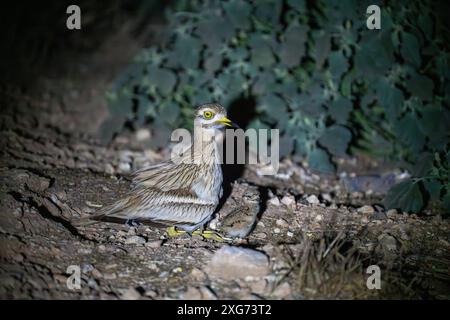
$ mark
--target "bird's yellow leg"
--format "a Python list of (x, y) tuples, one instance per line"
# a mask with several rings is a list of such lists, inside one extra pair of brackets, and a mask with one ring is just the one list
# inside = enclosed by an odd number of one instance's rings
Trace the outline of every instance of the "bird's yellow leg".
[(191, 233), (194, 235), (199, 235), (205, 239), (212, 240), (219, 242), (231, 241), (233, 239), (222, 236), (220, 233), (219, 233), (213, 230), (204, 230), (201, 228), (200, 228)]
[(172, 227), (168, 227), (166, 230), (168, 236), (171, 237), (171, 238), (180, 236), (186, 233), (187, 232), (183, 230), (179, 230), (174, 226), (170, 226)]

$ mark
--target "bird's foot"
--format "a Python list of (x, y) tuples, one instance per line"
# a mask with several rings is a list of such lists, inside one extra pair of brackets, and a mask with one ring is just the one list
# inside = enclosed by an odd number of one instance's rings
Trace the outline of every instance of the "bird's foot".
[(201, 228), (195, 230), (191, 233), (190, 233), (186, 231), (177, 229), (177, 228), (173, 226), (166, 229), (167, 234), (170, 238), (174, 238), (183, 235), (187, 234), (190, 235), (194, 235), (202, 237), (204, 239), (211, 240), (219, 242), (232, 241), (232, 239), (227, 237), (225, 237), (213, 230), (205, 230)]
[(167, 235), (172, 238), (177, 237), (183, 235), (187, 233), (186, 231), (177, 229), (175, 226), (171, 226), (166, 229)]
[(197, 229), (191, 234), (201, 236), (203, 239), (212, 240), (219, 242), (232, 241), (232, 239), (230, 238), (225, 237), (219, 233), (213, 230), (209, 230)]

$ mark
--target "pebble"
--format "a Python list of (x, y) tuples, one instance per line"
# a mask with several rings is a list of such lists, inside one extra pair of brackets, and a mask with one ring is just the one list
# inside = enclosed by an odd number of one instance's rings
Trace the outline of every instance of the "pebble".
[(281, 205), (279, 204), (281, 204), (279, 198), (278, 200), (278, 196), (277, 198), (276, 196), (272, 198), (268, 201), (270, 205), (277, 206), (277, 207)]
[(397, 240), (392, 236), (387, 234), (383, 234), (378, 237), (378, 240), (380, 244), (380, 245), (390, 251), (395, 251), (397, 248)]
[(253, 235), (258, 238), (263, 239), (267, 238), (267, 234), (263, 232), (259, 232), (261, 233), (257, 233)]
[(119, 167), (118, 165), (120, 171), (123, 172), (130, 172), (131, 170), (131, 164), (127, 162), (123, 162), (119, 163)]
[(320, 202), (317, 196), (315, 195), (311, 195), (307, 197), (306, 200), (309, 204), (319, 204)]
[(277, 219), (276, 221), (276, 225), (277, 225), (281, 227), (286, 227), (286, 229), (289, 225), (287, 221), (283, 219)]
[(296, 203), (294, 197), (290, 195), (288, 195), (284, 196), (281, 200), (281, 203), (289, 207), (294, 207)]
[(391, 209), (386, 212), (387, 217), (391, 218), (397, 215), (398, 213), (399, 212), (395, 209)]
[(262, 294), (266, 291), (267, 287), (267, 281), (264, 279), (259, 279), (261, 280), (254, 281), (249, 284), (251, 289), (252, 293), (261, 294)]
[(358, 214), (359, 213), (366, 214), (373, 214), (375, 212), (375, 208), (374, 210), (373, 206), (367, 205), (365, 205), (357, 209)]
[(293, 237), (294, 235), (294, 233), (290, 231), (288, 231), (287, 234), (288, 237)]
[(203, 286), (198, 288), (194, 287), (189, 287), (185, 292), (181, 294), (181, 299), (188, 300), (215, 300), (218, 298), (217, 297), (213, 291), (207, 287)]
[(94, 278), (102, 278), (103, 276), (103, 275), (99, 270), (95, 269), (93, 269), (91, 273)]
[(272, 294), (275, 298), (282, 299), (284, 299), (288, 297), (292, 294), (292, 290), (290, 284), (286, 282), (284, 282), (275, 289)]
[(280, 228), (274, 228), (273, 231), (275, 234), (279, 234), (281, 232)]
[(141, 294), (139, 291), (132, 287), (130, 287), (130, 288), (126, 290), (121, 294), (120, 299), (123, 300), (138, 300), (141, 298)]
[(134, 235), (129, 237), (125, 240), (125, 244), (144, 244), (146, 243), (146, 239), (145, 238), (140, 236)]
[(206, 274), (201, 270), (197, 268), (193, 268), (190, 273), (189, 275), (191, 279), (195, 281), (202, 282), (206, 280)]
[(163, 242), (162, 240), (154, 240), (156, 241), (151, 241), (146, 243), (145, 246), (151, 248), (158, 248), (162, 246)]
[(150, 130), (143, 128), (136, 130), (136, 139), (141, 142), (146, 140), (150, 139), (151, 135)]
[(103, 276), (104, 279), (109, 280), (113, 280), (117, 278), (117, 277), (116, 273), (104, 273)]
[(323, 220), (323, 216), (320, 214), (319, 214), (315, 216), (314, 219), (314, 220), (318, 222)]
[(113, 166), (109, 163), (107, 163), (106, 165), (105, 163), (104, 169), (105, 173), (111, 175), (113, 175), (115, 172), (115, 170)]
[(326, 201), (331, 203), (332, 202), (332, 198), (331, 198), (330, 194), (326, 193), (322, 194), (321, 195), (322, 199)]
[(246, 248), (229, 246), (225, 245), (216, 251), (205, 269), (206, 272), (210, 278), (217, 278), (229, 280), (233, 280), (237, 278), (244, 278), (248, 276), (259, 277), (263, 277), (269, 273), (269, 259), (265, 254), (258, 251)]

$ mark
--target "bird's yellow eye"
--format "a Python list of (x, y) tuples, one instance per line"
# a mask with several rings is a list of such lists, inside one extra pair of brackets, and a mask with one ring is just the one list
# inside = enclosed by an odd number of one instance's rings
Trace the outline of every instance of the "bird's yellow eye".
[(203, 115), (205, 119), (209, 119), (212, 118), (213, 114), (211, 111), (205, 111), (203, 114)]

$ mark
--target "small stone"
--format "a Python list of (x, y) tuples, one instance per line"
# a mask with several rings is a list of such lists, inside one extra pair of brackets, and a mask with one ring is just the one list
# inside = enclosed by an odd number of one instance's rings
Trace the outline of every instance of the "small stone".
[(125, 244), (139, 244), (141, 245), (146, 243), (146, 239), (145, 238), (140, 236), (134, 235), (129, 237), (125, 240)]
[(281, 233), (281, 232), (280, 228), (274, 228), (273, 231), (276, 235), (277, 234)]
[(271, 198), (268, 202), (270, 205), (277, 206), (277, 207), (281, 205), (279, 204), (281, 204), (279, 199), (277, 198), (279, 197), (274, 196), (276, 197)]
[(276, 225), (278, 225), (278, 226), (287, 228), (289, 225), (287, 221), (283, 219), (277, 219), (276, 221)]
[(91, 273), (94, 278), (102, 278), (103, 276), (103, 275), (99, 270), (95, 269), (93, 269)]
[(315, 221), (319, 222), (323, 220), (323, 216), (321, 214), (317, 214), (314, 218)]
[(267, 287), (267, 281), (264, 279), (259, 279), (261, 280), (254, 281), (249, 284), (251, 289), (252, 293), (261, 294), (262, 294), (266, 291)]
[(263, 277), (269, 273), (269, 259), (265, 254), (258, 251), (246, 248), (229, 246), (225, 245), (215, 252), (211, 260), (205, 269), (205, 270), (209, 277), (214, 278), (219, 278), (229, 280), (233, 280), (237, 278), (245, 278), (246, 276)]
[(94, 268), (92, 264), (82, 264), (81, 269), (82, 273), (88, 273), (92, 271), (93, 269), (94, 271)]
[(293, 237), (294, 235), (294, 233), (290, 231), (287, 231), (287, 236), (289, 237)]
[(146, 140), (150, 139), (151, 135), (151, 134), (150, 130), (143, 128), (142, 129), (138, 129), (136, 132), (136, 139), (141, 142)]
[(309, 204), (319, 204), (320, 202), (317, 196), (315, 195), (311, 195), (307, 197), (306, 200)]
[(109, 280), (115, 280), (117, 277), (116, 273), (104, 273), (103, 276), (104, 279)]
[(257, 233), (253, 235), (258, 238), (263, 239), (267, 238), (267, 234), (263, 232), (259, 232), (261, 233)]
[(130, 227), (127, 233), (128, 236), (131, 236), (136, 235), (136, 228), (134, 227)]
[(132, 287), (124, 291), (120, 297), (121, 300), (139, 300), (141, 297), (141, 293), (137, 290), (134, 288)]
[(184, 271), (183, 270), (181, 267), (177, 267), (173, 269), (172, 272), (176, 274), (176, 273), (180, 273)]
[(190, 273), (190, 278), (195, 281), (202, 282), (206, 280), (206, 274), (201, 270), (197, 268), (193, 268)]
[(274, 297), (280, 299), (284, 299), (288, 297), (292, 294), (292, 290), (290, 284), (286, 282), (284, 282), (275, 289), (272, 294), (273, 294)]
[(387, 217), (391, 218), (397, 215), (398, 215), (398, 211), (395, 209), (391, 209), (387, 211), (386, 214)]
[(293, 196), (287, 195), (282, 198), (281, 203), (282, 203), (287, 206), (290, 207), (294, 207), (296, 202), (295, 203), (295, 198)]
[(155, 299), (158, 295), (158, 294), (155, 290), (149, 289), (145, 291), (144, 296), (148, 297), (152, 299)]
[(367, 205), (365, 205), (357, 209), (358, 214), (359, 213), (366, 214), (373, 214), (375, 212), (375, 208), (374, 210), (373, 206)]
[(162, 240), (154, 240), (156, 241), (151, 241), (146, 243), (145, 246), (151, 248), (158, 248), (162, 246), (163, 242)]
[(217, 297), (213, 291), (207, 287), (203, 286), (199, 288), (193, 287), (189, 287), (186, 292), (185, 292), (181, 295), (181, 299), (188, 300), (215, 300), (218, 298)]
[(112, 269), (117, 268), (118, 265), (115, 263), (110, 263), (111, 264), (107, 264), (105, 267), (106, 270), (108, 270)]
[(397, 250), (397, 241), (393, 236), (386, 234), (384, 234), (378, 237), (378, 239), (380, 245), (390, 251), (394, 251)]
[(105, 163), (104, 169), (105, 173), (111, 175), (113, 175), (115, 172), (115, 170), (113, 166), (109, 163), (107, 163), (106, 165)]
[(330, 194), (326, 193), (322, 194), (321, 195), (321, 196), (323, 200), (328, 202), (332, 202), (332, 198), (331, 198)]
[(202, 299), (202, 295), (199, 289), (194, 287), (190, 287), (183, 293), (182, 293), (180, 298), (183, 300), (200, 300)]
[(98, 248), (98, 250), (101, 252), (105, 252), (106, 250), (106, 246), (102, 244), (103, 245), (99, 245)]
[(119, 163), (119, 170), (122, 172), (130, 172), (131, 170), (131, 164), (127, 162), (123, 162)]
[(200, 290), (202, 297), (202, 299), (207, 300), (217, 300), (217, 296), (210, 288), (206, 286), (203, 286), (198, 289)]

